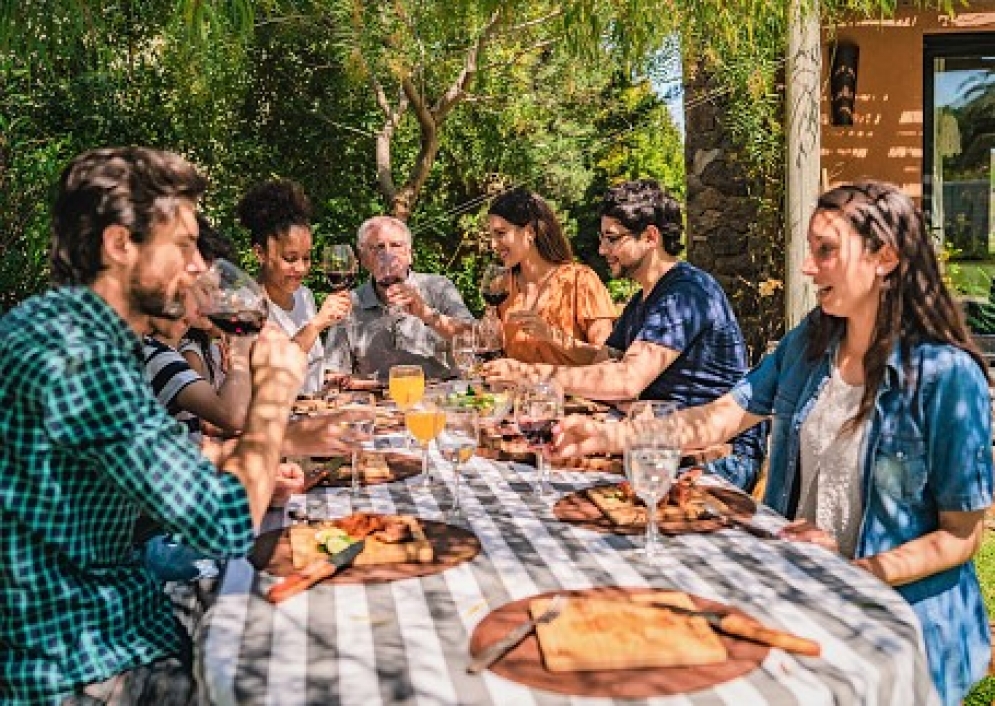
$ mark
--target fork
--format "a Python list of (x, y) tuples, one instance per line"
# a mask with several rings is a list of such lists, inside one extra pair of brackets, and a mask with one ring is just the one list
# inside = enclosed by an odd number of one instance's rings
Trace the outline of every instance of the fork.
[(471, 661), (467, 668), (467, 673), (476, 674), (484, 670), (506, 654), (518, 644), (539, 625), (549, 623), (558, 617), (562, 611), (567, 596), (559, 593), (538, 617), (530, 619), (509, 631), (506, 636), (486, 648), (475, 658)]

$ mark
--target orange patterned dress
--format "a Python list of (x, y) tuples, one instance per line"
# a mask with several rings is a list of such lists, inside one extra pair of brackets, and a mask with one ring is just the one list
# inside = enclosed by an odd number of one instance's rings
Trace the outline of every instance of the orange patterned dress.
[[(614, 320), (617, 316), (616, 309), (604, 284), (590, 267), (577, 263), (569, 263), (558, 266), (541, 284), (534, 311), (548, 324), (563, 331), (575, 340), (590, 343), (588, 332), (597, 320)], [(515, 322), (507, 320), (514, 311), (527, 311), (524, 294), (519, 288), (517, 278), (512, 277), (509, 288), (509, 298), (497, 309), (505, 330), (505, 353), (508, 357), (530, 363), (546, 363), (558, 365), (578, 365), (586, 363), (588, 359), (579, 357), (574, 349), (523, 332)]]

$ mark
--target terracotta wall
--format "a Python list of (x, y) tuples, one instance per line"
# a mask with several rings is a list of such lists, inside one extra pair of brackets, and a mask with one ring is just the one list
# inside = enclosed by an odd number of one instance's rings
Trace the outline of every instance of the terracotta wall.
[(826, 29), (823, 36), (822, 157), (823, 178), (830, 186), (867, 176), (898, 183), (911, 197), (920, 198), (923, 155), (923, 64), (922, 51), (924, 34), (995, 31), (995, 0), (971, 2), (971, 6), (952, 18), (927, 10), (916, 10), (905, 3), (892, 20), (854, 22), (838, 26), (835, 30), (836, 41), (856, 43), (860, 49), (853, 127), (834, 127), (830, 123), (828, 78), (832, 56), (828, 43), (835, 37), (832, 30)]

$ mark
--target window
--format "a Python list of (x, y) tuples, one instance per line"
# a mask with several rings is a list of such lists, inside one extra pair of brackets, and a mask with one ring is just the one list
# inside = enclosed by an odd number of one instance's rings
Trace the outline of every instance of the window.
[(959, 293), (987, 299), (995, 274), (995, 110), (995, 33), (987, 34), (951, 34), (926, 36), (924, 50), (924, 204), (928, 226), (950, 254), (951, 267), (947, 268)]

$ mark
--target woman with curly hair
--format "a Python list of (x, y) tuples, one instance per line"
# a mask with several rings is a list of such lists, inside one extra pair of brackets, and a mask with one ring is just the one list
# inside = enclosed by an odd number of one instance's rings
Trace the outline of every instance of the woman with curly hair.
[[(985, 675), (991, 657), (989, 624), (972, 558), (981, 542), (985, 512), (993, 500), (991, 399), (985, 362), (971, 340), (961, 313), (945, 285), (922, 214), (895, 185), (865, 182), (836, 187), (820, 197), (808, 229), (809, 254), (802, 268), (817, 288), (818, 307), (728, 394), (707, 405), (678, 412), (681, 445), (690, 449), (720, 442), (769, 418), (773, 420), (770, 463), (764, 502), (793, 521), (782, 532), (783, 538), (814, 543), (838, 552), (894, 588), (912, 605), (921, 623), (932, 676), (945, 704), (958, 705), (971, 686)], [(555, 443), (560, 453), (568, 455), (619, 450), (633, 433), (653, 432), (656, 421), (599, 425), (574, 417), (563, 421)]]
[(498, 307), (498, 313), (505, 325), (505, 354), (522, 362), (578, 365), (590, 363), (610, 333), (616, 312), (607, 289), (590, 267), (574, 262), (571, 248), (554, 213), (540, 196), (523, 188), (517, 188), (499, 195), (488, 209), (488, 227), (493, 251), (510, 271), (507, 287), (510, 296)]
[(316, 393), (323, 386), (324, 349), (320, 334), (347, 316), (351, 308), (350, 292), (330, 294), (318, 311), (313, 293), (302, 283), (311, 267), (312, 234), (311, 229), (312, 206), (302, 187), (292, 180), (272, 180), (256, 185), (242, 198), (237, 207), (237, 215), (242, 225), (249, 230), (254, 254), (260, 263), (259, 282), (264, 288), (270, 301), (270, 319), (278, 324), (308, 355), (308, 371), (301, 393)]

